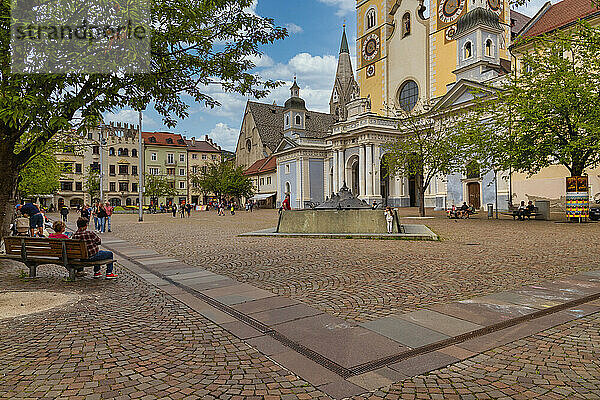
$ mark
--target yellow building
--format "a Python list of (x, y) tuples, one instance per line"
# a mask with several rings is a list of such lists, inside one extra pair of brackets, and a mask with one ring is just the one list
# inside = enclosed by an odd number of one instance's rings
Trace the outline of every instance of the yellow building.
[[(438, 98), (446, 94), (448, 85), (456, 82), (457, 54), (457, 42), (452, 38), (456, 30), (456, 22), (461, 16), (478, 7), (486, 8), (498, 14), (500, 23), (504, 30), (497, 45), (501, 63), (509, 70), (510, 58), (508, 53), (511, 37), (511, 14), (508, 0), (432, 0), (428, 4), (422, 0), (357, 0), (357, 43), (358, 81), (361, 97), (370, 99), (372, 111), (383, 116), (392, 116), (391, 110), (400, 108), (410, 112), (418, 100), (425, 101)], [(429, 8), (429, 15), (426, 19), (426, 8)]]

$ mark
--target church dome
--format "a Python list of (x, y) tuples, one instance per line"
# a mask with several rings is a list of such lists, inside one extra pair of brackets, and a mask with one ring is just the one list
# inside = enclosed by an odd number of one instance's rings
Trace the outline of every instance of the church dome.
[(289, 109), (306, 110), (306, 107), (305, 102), (302, 98), (296, 97), (290, 97), (285, 103), (284, 107), (285, 109)]
[(478, 7), (459, 18), (457, 22), (457, 29), (454, 36), (459, 35), (479, 25), (482, 25), (499, 30), (503, 29), (499, 22), (499, 16), (491, 10)]

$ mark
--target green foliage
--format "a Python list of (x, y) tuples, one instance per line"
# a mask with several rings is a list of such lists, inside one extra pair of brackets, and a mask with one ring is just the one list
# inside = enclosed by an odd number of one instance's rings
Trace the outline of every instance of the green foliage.
[(207, 194), (213, 194), (219, 197), (226, 196), (238, 198), (243, 197), (249, 197), (253, 195), (254, 188), (251, 179), (243, 174), (244, 170), (243, 167), (236, 167), (231, 160), (226, 162), (219, 162), (208, 165), (205, 172), (192, 175), (191, 180), (192, 184), (196, 191)]
[(55, 194), (58, 190), (60, 185), (59, 181), (61, 174), (61, 166), (57, 161), (53, 154), (43, 153), (34, 158), (20, 171), (18, 189), (19, 194), (24, 198), (33, 197), (37, 195), (48, 195)]
[(145, 179), (144, 195), (151, 198), (156, 198), (164, 196), (172, 197), (176, 195), (177, 193), (176, 189), (172, 186), (170, 181), (164, 176), (146, 174)]
[(84, 187), (85, 191), (89, 194), (92, 200), (93, 201), (100, 198), (100, 172), (89, 167), (88, 166), (84, 180)]
[(520, 70), (512, 75), (496, 96), (488, 97), (480, 101), (465, 126), (485, 163), (497, 170), (506, 169), (533, 174), (546, 167), (555, 164), (563, 164), (573, 176), (582, 175), (585, 169), (597, 166), (600, 162), (600, 31), (584, 22), (580, 22), (568, 32), (555, 33), (550, 36), (536, 38), (518, 47), (526, 50)]
[(425, 216), (424, 197), (425, 192), (437, 174), (446, 175), (463, 169), (468, 151), (467, 144), (465, 137), (457, 126), (458, 117), (454, 115), (446, 115), (423, 112), (419, 110), (431, 108), (429, 104), (417, 104), (411, 113), (396, 109), (399, 119), (399, 129), (401, 134), (398, 139), (384, 146), (385, 155), (383, 161), (391, 175), (396, 176), (413, 177), (415, 180), (419, 203), (420, 215)]

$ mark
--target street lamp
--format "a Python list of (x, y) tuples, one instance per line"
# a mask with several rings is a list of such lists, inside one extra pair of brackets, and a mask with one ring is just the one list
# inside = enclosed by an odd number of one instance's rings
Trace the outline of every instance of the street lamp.
[(138, 161), (138, 175), (139, 179), (138, 186), (139, 195), (138, 193), (139, 205), (139, 222), (143, 222), (143, 203), (144, 181), (144, 176), (143, 159), (144, 155), (143, 150), (142, 127), (142, 111), (139, 111), (139, 138)]

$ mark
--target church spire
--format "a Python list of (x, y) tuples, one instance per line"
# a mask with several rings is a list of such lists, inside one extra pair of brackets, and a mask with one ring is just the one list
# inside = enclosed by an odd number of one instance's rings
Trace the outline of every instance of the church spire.
[(330, 113), (335, 116), (338, 121), (346, 120), (347, 116), (347, 111), (346, 106), (349, 101), (359, 96), (359, 89), (354, 77), (353, 69), (351, 61), (349, 48), (344, 25), (337, 70), (330, 102)]
[(349, 54), (350, 53), (347, 39), (346, 35), (345, 26), (346, 26), (344, 22), (343, 29), (342, 41), (341, 43), (340, 54), (347, 53)]

